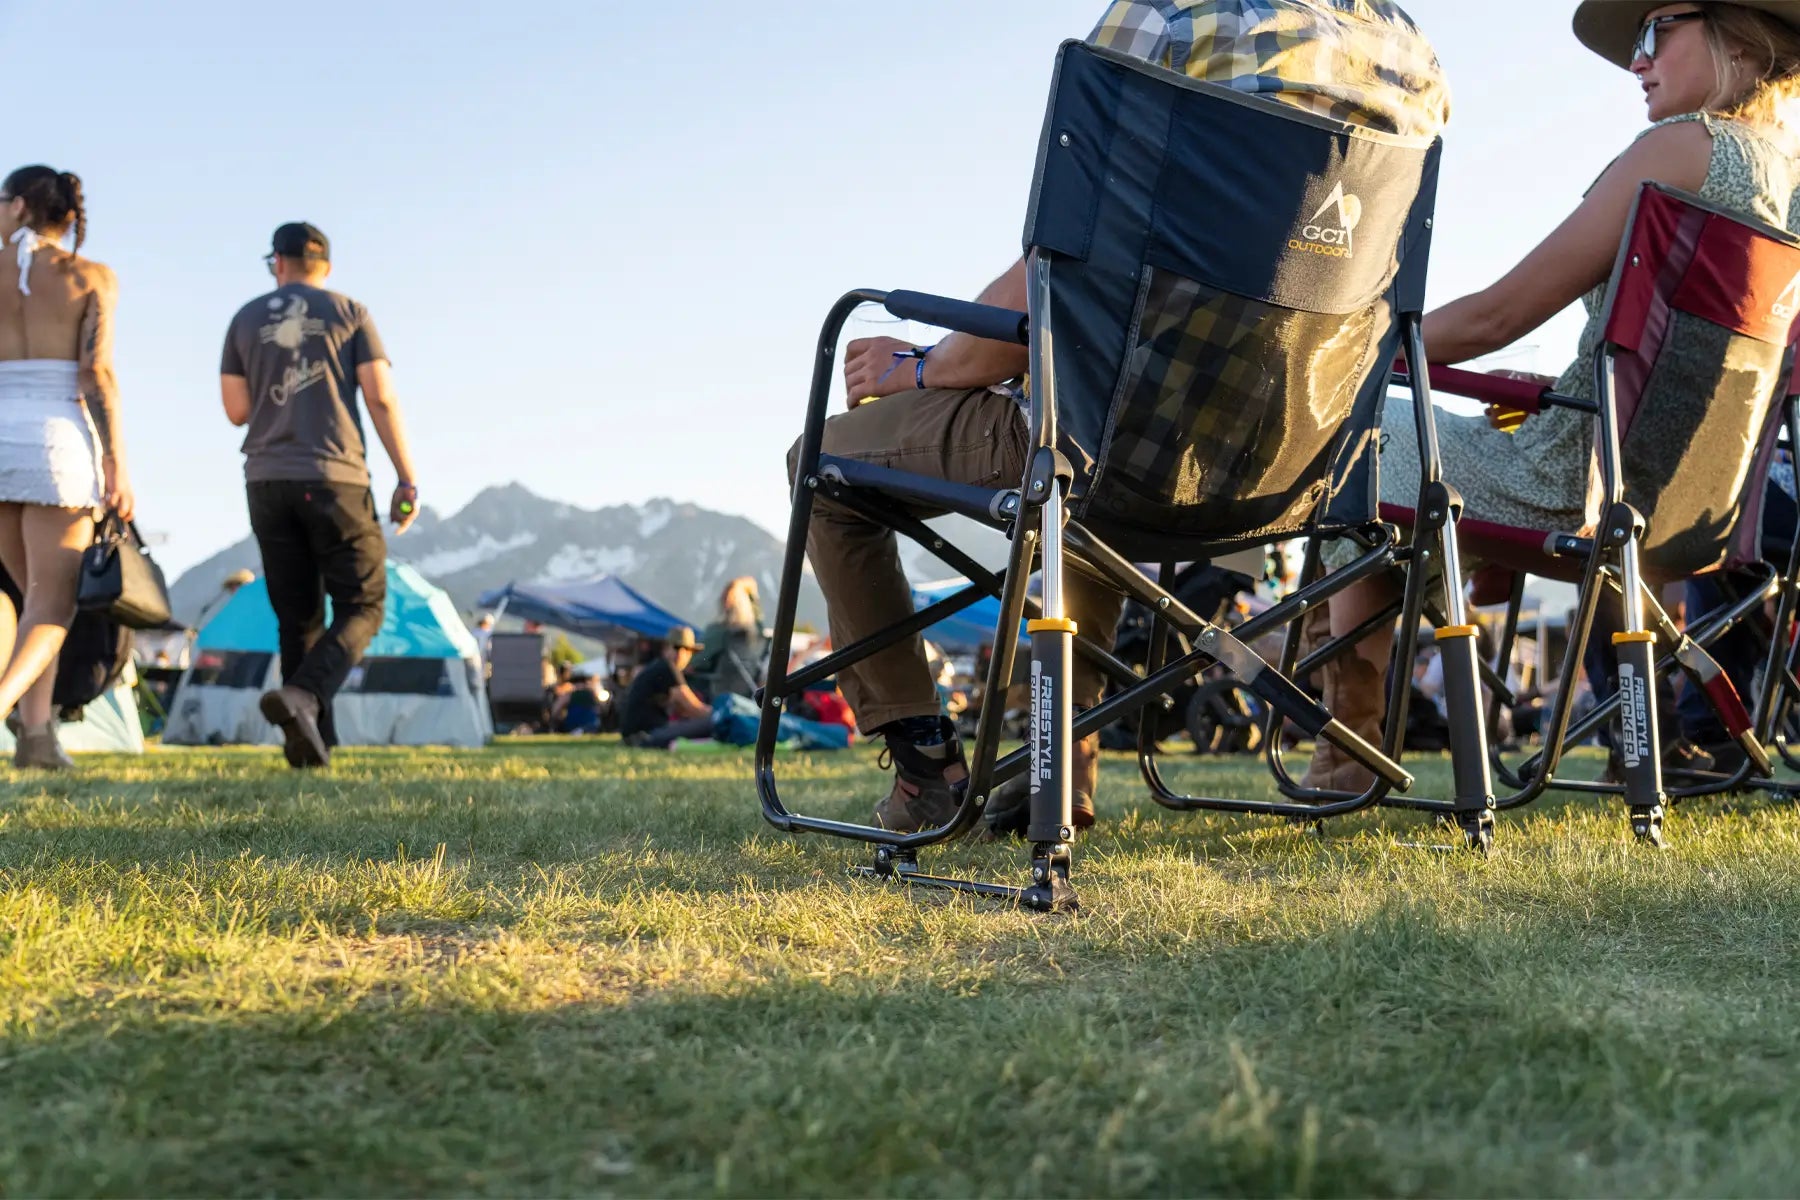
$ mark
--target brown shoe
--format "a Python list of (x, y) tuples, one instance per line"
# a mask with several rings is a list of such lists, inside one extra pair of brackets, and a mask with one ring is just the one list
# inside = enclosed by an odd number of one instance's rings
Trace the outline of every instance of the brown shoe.
[[(1371, 744), (1379, 747), (1383, 737), (1382, 722), (1385, 706), (1381, 670), (1352, 650), (1321, 668), (1322, 700), (1332, 717)], [(1373, 773), (1322, 737), (1316, 740), (1312, 760), (1300, 783), (1302, 787), (1360, 794), (1375, 782)]]
[[(1097, 789), (1099, 736), (1095, 733), (1071, 742), (1071, 824), (1078, 829), (1092, 828), (1096, 819), (1093, 798)], [(1029, 783), (1023, 774), (997, 787), (988, 798), (984, 814), (989, 832), (995, 836), (1024, 836), (1029, 826)]]
[(916, 745), (895, 734), (887, 735), (887, 748), (882, 757), (884, 766), (891, 763), (896, 775), (889, 795), (875, 807), (874, 819), (877, 826), (895, 832), (910, 833), (947, 824), (959, 806), (968, 773), (956, 728), (946, 719), (942, 721), (943, 741), (934, 745)]
[(16, 738), (14, 767), (48, 770), (68, 770), (75, 766), (74, 760), (63, 750), (58, 739), (56, 722), (53, 720), (40, 729), (28, 729), (21, 726)]
[(329, 765), (329, 750), (318, 727), (320, 701), (311, 693), (296, 687), (284, 686), (264, 693), (260, 699), (260, 709), (264, 717), (282, 730), (285, 740), (285, 755), (289, 765), (296, 768), (321, 767)]

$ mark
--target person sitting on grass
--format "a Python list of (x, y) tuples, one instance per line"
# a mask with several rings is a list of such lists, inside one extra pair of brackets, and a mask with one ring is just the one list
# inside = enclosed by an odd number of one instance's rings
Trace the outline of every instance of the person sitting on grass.
[(557, 733), (572, 734), (591, 734), (600, 732), (603, 716), (603, 702), (597, 682), (585, 668), (578, 667), (571, 669), (568, 679), (568, 689), (559, 696), (551, 715), (551, 726)]
[(683, 675), (700, 646), (692, 629), (679, 625), (669, 632), (659, 657), (647, 664), (634, 678), (623, 702), (620, 726), (621, 735), (627, 744), (642, 747), (668, 748), (678, 738), (711, 738), (713, 730), (712, 709), (691, 690)]

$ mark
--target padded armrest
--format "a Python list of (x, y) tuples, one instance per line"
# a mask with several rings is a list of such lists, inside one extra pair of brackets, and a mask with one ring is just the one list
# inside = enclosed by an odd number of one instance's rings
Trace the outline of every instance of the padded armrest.
[(1028, 344), (1027, 314), (1014, 310), (907, 290), (898, 290), (887, 293), (884, 307), (894, 316), (989, 339), (1023, 345)]
[[(1476, 372), (1435, 364), (1429, 366), (1429, 378), (1432, 389), (1534, 414), (1540, 412), (1544, 404), (1554, 396), (1553, 389), (1533, 382)], [(1406, 384), (1410, 379), (1398, 363), (1393, 379), (1396, 384)]]

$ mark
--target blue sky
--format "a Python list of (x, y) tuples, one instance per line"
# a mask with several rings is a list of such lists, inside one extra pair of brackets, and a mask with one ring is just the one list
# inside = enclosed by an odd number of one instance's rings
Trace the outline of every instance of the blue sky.
[[(158, 556), (177, 571), (246, 533), (237, 435), (219, 411), (216, 366), (224, 327), (237, 306), (270, 286), (259, 258), (276, 223), (311, 219), (333, 238), (336, 286), (370, 305), (392, 356), (427, 504), (452, 512), (486, 485), (517, 480), (550, 497), (590, 507), (666, 496), (745, 514), (776, 531), (784, 524), (783, 453), (797, 432), (817, 326), (829, 301), (854, 285), (971, 294), (1015, 257), (1039, 121), (1056, 44), (1090, 29), (1103, 0), (916, 0), (910, 3), (488, 3), (318, 0), (301, 8), (192, 0), (65, 0), (53, 7), (0, 0), (9, 89), (8, 166), (42, 161), (84, 176), (91, 218), (89, 253), (116, 266), (122, 289), (117, 358), (143, 525), (168, 536)], [(1567, 31), (1572, 2), (1412, 0), (1407, 7), (1436, 43), (1454, 92), (1430, 288), (1435, 303), (1490, 282), (1550, 229), (1644, 121), (1635, 82), (1580, 48)], [(1506, 364), (1555, 371), (1571, 355), (1579, 318), (1565, 313)], [(376, 450), (378, 492), (394, 478)]]

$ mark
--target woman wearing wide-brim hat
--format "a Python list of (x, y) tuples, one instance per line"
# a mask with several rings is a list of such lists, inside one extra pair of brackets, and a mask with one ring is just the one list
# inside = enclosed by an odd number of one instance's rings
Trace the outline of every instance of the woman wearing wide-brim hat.
[[(1576, 359), (1556, 382), (1558, 392), (1591, 398), (1604, 289), (1635, 198), (1648, 180), (1699, 194), (1704, 200), (1800, 234), (1800, 0), (1744, 0), (1740, 3), (1647, 2), (1643, 0), (1587, 0), (1576, 7), (1573, 30), (1582, 44), (1637, 78), (1652, 125), (1609, 165), (1566, 220), (1496, 284), (1429, 313), (1423, 325), (1427, 352), (1433, 362), (1456, 363), (1491, 353), (1524, 337), (1579, 298), (1589, 315)], [(1487, 418), (1437, 414), (1444, 478), (1462, 493), (1469, 516), (1527, 528), (1572, 529), (1583, 525), (1592, 441), (1592, 416), (1554, 407), (1507, 433)], [(1384, 499), (1410, 507), (1416, 496), (1386, 493), (1386, 485), (1416, 477), (1416, 448), (1409, 410), (1392, 405), (1383, 426)], [(1341, 592), (1330, 604), (1333, 633), (1349, 633), (1380, 609), (1391, 583), (1374, 579)], [(1363, 770), (1328, 747), (1316, 755), (1308, 784), (1357, 791), (1368, 780)], [(1377, 681), (1389, 653), (1381, 638), (1367, 638), (1359, 648), (1366, 663), (1346, 668)], [(1357, 723), (1363, 736), (1379, 735), (1379, 700), (1370, 721)]]

